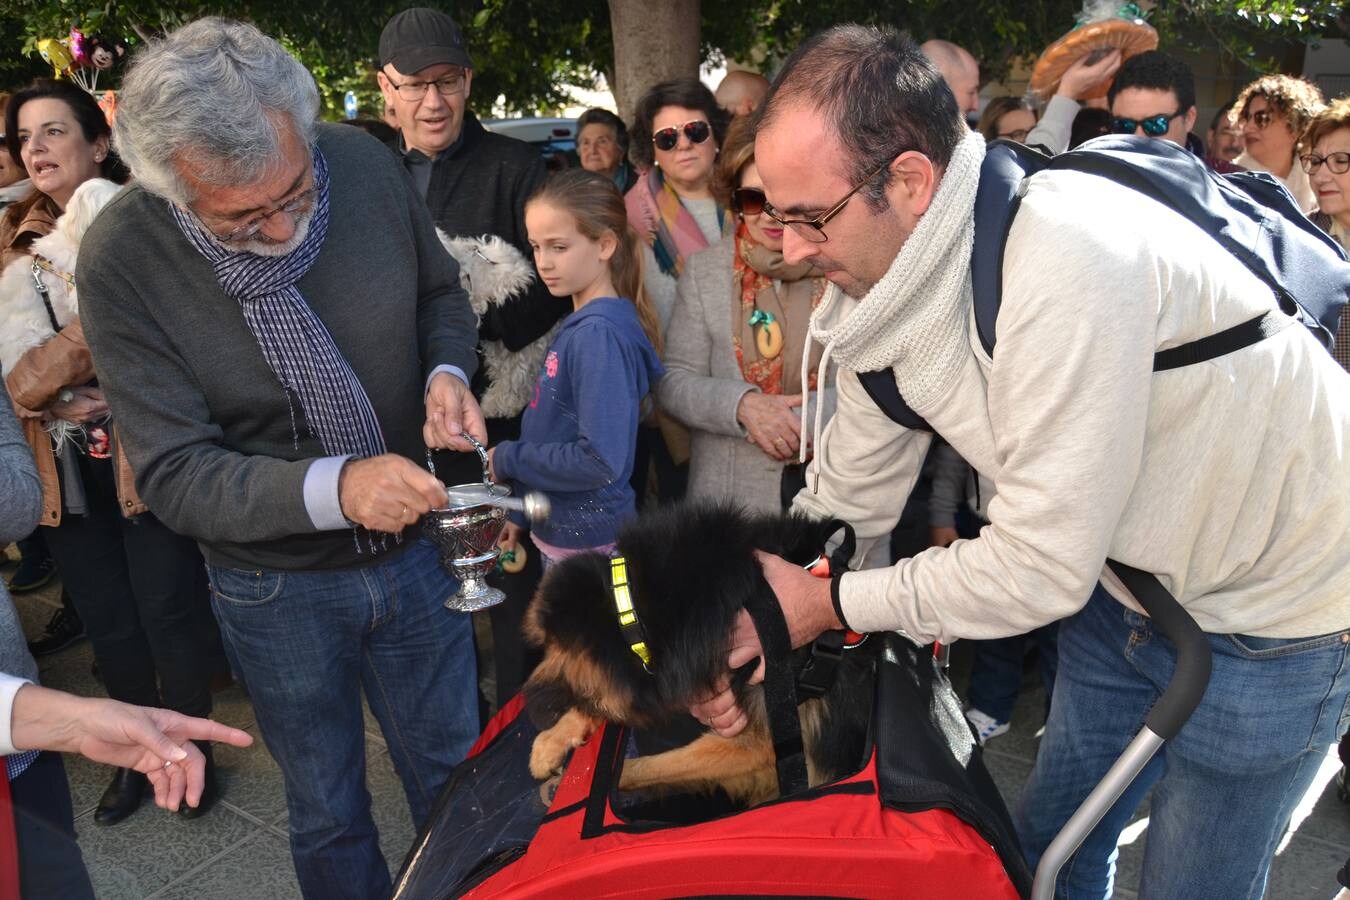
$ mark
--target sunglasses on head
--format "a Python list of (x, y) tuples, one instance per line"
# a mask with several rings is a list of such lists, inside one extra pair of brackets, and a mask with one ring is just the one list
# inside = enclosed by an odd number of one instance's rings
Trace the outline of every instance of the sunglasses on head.
[(1172, 114), (1158, 114), (1140, 119), (1113, 117), (1113, 129), (1116, 134), (1134, 134), (1138, 128), (1142, 128), (1146, 135), (1152, 137), (1160, 137), (1166, 134), (1170, 126), (1171, 120), (1181, 115), (1182, 111)]
[(699, 144), (705, 142), (711, 135), (711, 125), (705, 120), (694, 120), (679, 126), (673, 126), (661, 129), (654, 133), (652, 139), (654, 146), (660, 151), (671, 151), (677, 146), (681, 131), (689, 139), (692, 144)]
[(743, 187), (734, 191), (731, 198), (732, 209), (737, 215), (748, 216), (758, 215), (763, 212), (766, 198), (762, 190), (755, 188)]

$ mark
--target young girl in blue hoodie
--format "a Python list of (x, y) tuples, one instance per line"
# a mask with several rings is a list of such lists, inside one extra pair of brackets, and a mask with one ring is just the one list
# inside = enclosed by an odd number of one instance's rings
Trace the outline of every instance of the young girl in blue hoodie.
[[(663, 373), (658, 353), (660, 339), (656, 315), (642, 287), (641, 240), (628, 226), (625, 205), (611, 179), (577, 168), (556, 173), (529, 198), (525, 208), (526, 229), (539, 275), (553, 296), (572, 298), (573, 308), (550, 346), (522, 421), (520, 440), (502, 442), (489, 452), (493, 480), (511, 480), (518, 496), (529, 489), (545, 492), (552, 503), (549, 520), (533, 525), (532, 538), (548, 563), (581, 551), (611, 552), (620, 523), (635, 512), (635, 496), (630, 486), (637, 429), (646, 398)], [(518, 534), (513, 525), (505, 543), (512, 547)]]

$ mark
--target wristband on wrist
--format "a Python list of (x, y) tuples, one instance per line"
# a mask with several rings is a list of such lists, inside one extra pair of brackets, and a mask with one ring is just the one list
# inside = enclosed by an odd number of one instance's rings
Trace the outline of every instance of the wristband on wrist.
[(853, 630), (845, 618), (842, 610), (840, 596), (840, 585), (843, 575), (847, 572), (845, 570), (834, 573), (831, 577), (830, 586), (830, 592), (833, 609), (839, 621), (846, 630)]

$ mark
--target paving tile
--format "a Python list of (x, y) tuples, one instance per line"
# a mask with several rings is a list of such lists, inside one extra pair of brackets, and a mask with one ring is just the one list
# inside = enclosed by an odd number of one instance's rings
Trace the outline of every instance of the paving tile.
[(380, 837), (380, 847), (389, 865), (391, 876), (398, 872), (406, 855), (416, 836), (402, 783), (387, 752), (372, 756), (368, 763), (368, 784), (372, 799), (372, 812)]
[(260, 831), (198, 869), (185, 875), (152, 896), (154, 900), (270, 900), (294, 900), (301, 896), (287, 841), (268, 831)]
[(274, 822), (286, 809), (282, 774), (266, 747), (255, 725), (245, 728), (253, 737), (255, 743), (245, 748), (216, 744), (214, 751), (223, 802), (265, 823)]
[(188, 820), (149, 805), (115, 826), (96, 826), (88, 813), (75, 822), (79, 842), (97, 894), (106, 898), (142, 898), (150, 895), (229, 848), (239, 844), (262, 827), (223, 807), (217, 807), (200, 819)]
[(1336, 895), (1339, 889), (1336, 877), (1338, 870), (1347, 863), (1350, 847), (1344, 844), (1334, 845), (1317, 840), (1299, 840), (1297, 834), (1285, 851), (1276, 857), (1272, 865), (1266, 896), (1272, 900), (1324, 900)]

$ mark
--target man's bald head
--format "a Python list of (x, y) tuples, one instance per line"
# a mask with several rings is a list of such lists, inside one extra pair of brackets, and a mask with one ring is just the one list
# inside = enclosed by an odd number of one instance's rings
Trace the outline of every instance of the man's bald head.
[(748, 115), (758, 108), (769, 91), (770, 83), (763, 75), (745, 70), (734, 70), (728, 72), (715, 91), (715, 99), (719, 106), (734, 115)]
[(964, 48), (946, 40), (934, 39), (921, 43), (920, 48), (938, 70), (952, 91), (962, 113), (976, 113), (979, 108), (979, 66), (977, 60)]

